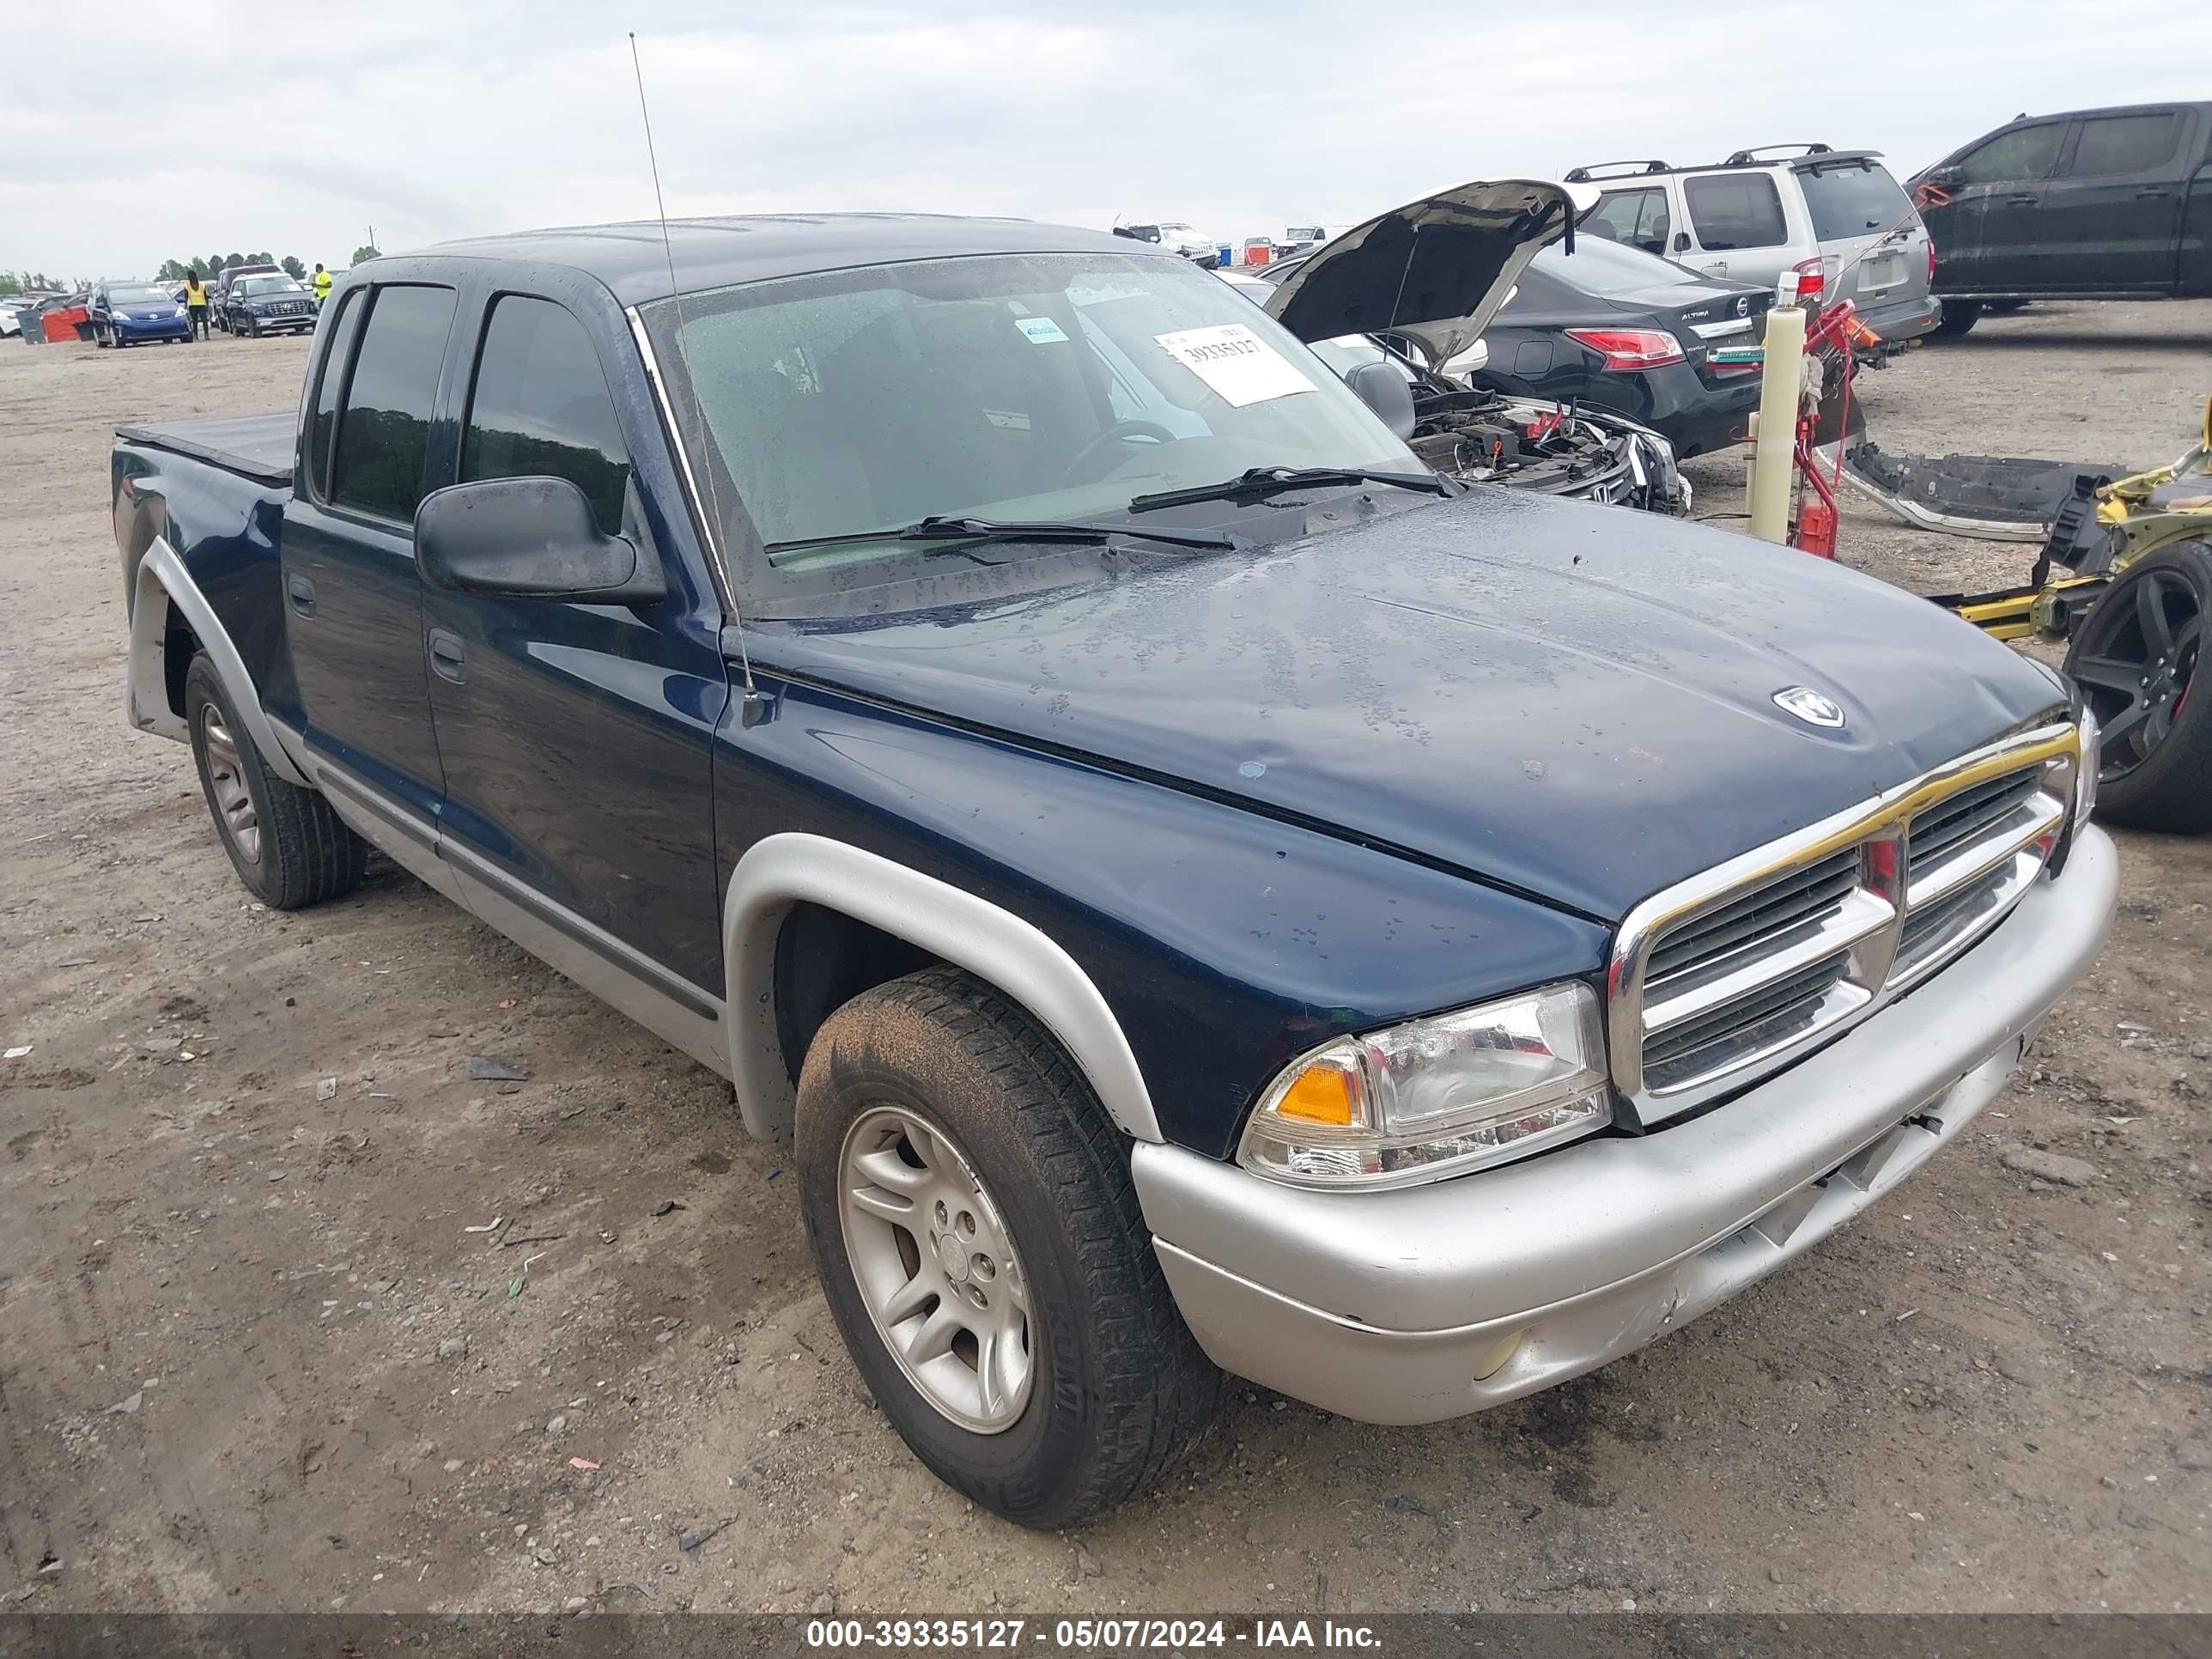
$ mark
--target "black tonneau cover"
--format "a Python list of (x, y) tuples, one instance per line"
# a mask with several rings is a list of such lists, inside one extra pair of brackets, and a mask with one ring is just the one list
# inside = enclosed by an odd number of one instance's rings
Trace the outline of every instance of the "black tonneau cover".
[(241, 417), (203, 419), (154, 425), (118, 426), (116, 434), (123, 440), (165, 450), (226, 469), (264, 483), (288, 488), (291, 485), (295, 450), (295, 416), (289, 411)]

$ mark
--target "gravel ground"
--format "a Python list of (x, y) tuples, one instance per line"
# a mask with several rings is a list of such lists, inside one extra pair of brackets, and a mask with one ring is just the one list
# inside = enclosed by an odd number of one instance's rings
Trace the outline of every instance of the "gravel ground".
[[(0, 349), (0, 586), (10, 638), (0, 660), (0, 1037), (30, 1050), (0, 1070), (0, 1595), (39, 1609), (622, 1608), (1143, 1611), (2027, 1609), (2205, 1609), (2212, 1477), (2206, 1092), (2212, 1088), (2212, 848), (2125, 836), (2123, 913), (2099, 968), (2055, 1014), (2030, 1067), (1965, 1139), (1856, 1226), (1669, 1340), (1578, 1382), (1487, 1415), (1423, 1431), (1367, 1428), (1243, 1387), (1177, 1482), (1073, 1538), (1030, 1534), (975, 1511), (922, 1473), (861, 1391), (812, 1283), (781, 1153), (744, 1140), (726, 1086), (386, 865), (348, 901), (293, 916), (262, 910), (235, 884), (210, 834), (186, 751), (122, 726), (123, 606), (104, 503), (110, 428), (122, 421), (249, 412), (293, 403), (306, 343), (217, 341), (185, 349)], [(1866, 379), (1869, 418), (1892, 450), (2021, 452), (2151, 465), (2180, 451), (2212, 382), (2212, 304), (2033, 309)], [(1919, 592), (2016, 580), (2030, 550), (1934, 538), (1850, 511), (1845, 556)], [(1698, 463), (1704, 512), (1734, 510), (1739, 460)], [(467, 1056), (500, 1056), (531, 1075), (506, 1085), (467, 1080)]]

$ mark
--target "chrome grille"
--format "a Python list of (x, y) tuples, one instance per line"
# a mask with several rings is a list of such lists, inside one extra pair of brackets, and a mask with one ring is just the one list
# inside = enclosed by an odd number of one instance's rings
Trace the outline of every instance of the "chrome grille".
[(1778, 935), (1820, 916), (1859, 885), (1861, 854), (1851, 848), (1699, 916), (1666, 933), (1652, 951), (1646, 968), (1646, 996), (1662, 995), (1665, 985), (1696, 976), (1743, 953), (1758, 951)]
[(2003, 918), (2042, 869), (2065, 820), (2079, 737), (2071, 725), (2051, 725), (1978, 752), (1766, 848), (1757, 850), (1646, 902), (1623, 924), (1608, 980), (1614, 1079), (1644, 1123), (1655, 1123), (1753, 1082), (1952, 959)]
[(1727, 1065), (1733, 1053), (1754, 1052), (1778, 1042), (1791, 1042), (1816, 1028), (1849, 969), (1849, 954), (1840, 952), (1763, 986), (1757, 991), (1648, 1038), (1642, 1060), (1646, 1089), (1660, 1091)]

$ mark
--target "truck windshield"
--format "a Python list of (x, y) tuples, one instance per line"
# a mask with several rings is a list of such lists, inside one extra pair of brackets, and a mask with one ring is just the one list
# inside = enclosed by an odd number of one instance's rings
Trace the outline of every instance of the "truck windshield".
[(1898, 228), (1911, 217), (1912, 209), (1899, 185), (1879, 162), (1851, 162), (1800, 170), (1799, 176), (1817, 239), (1823, 242), (1855, 238)]
[[(680, 325), (668, 301), (647, 313), (705, 414), (729, 549), (740, 551), (747, 588), (772, 592), (820, 588), (820, 572), (876, 582), (890, 572), (848, 568), (922, 557), (910, 541), (801, 544), (946, 516), (1008, 520), (1123, 521), (1133, 496), (1215, 483), (1258, 466), (1421, 472), (1420, 464), (1325, 367), (1240, 295), (1184, 261), (1106, 252), (939, 259), (786, 278), (685, 297)], [(1302, 533), (1303, 514), (1285, 514), (1285, 535)], [(999, 545), (993, 560), (1024, 556), (1023, 547)]]

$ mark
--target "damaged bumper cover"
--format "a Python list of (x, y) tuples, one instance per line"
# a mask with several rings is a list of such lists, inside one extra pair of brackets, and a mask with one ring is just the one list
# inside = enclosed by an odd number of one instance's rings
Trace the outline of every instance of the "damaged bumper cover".
[(1349, 1194), (1299, 1191), (1171, 1146), (1139, 1145), (1133, 1167), (1144, 1214), (1182, 1314), (1211, 1358), (1231, 1372), (1349, 1418), (1391, 1425), (1434, 1422), (1498, 1405), (1583, 1374), (1681, 1326), (1834, 1232), (1955, 1138), (2004, 1085), (2042, 1016), (2086, 968), (2106, 935), (2117, 892), (2118, 856), (2108, 836), (2084, 829), (2059, 876), (2042, 881), (2003, 923), (1954, 965), (1818, 1054), (1707, 1114), (1646, 1135), (1595, 1139), (1501, 1169), (1398, 1192)]

